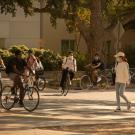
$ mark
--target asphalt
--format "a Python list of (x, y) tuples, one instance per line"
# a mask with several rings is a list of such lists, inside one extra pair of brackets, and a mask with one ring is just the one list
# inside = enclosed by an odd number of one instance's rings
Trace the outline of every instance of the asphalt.
[(20, 108), (17, 104), (12, 110), (8, 111), (1, 108), (0, 111), (0, 135), (22, 135), (26, 134), (31, 135), (129, 135), (135, 134), (135, 106), (134, 108), (135, 102), (135, 89), (128, 89), (125, 93), (129, 99), (132, 103), (132, 107), (130, 111), (127, 112), (126, 105), (122, 99), (122, 112), (114, 112), (116, 107), (115, 94), (115, 89), (105, 90), (99, 90), (101, 89), (95, 90), (71, 90), (66, 97), (62, 96), (58, 94), (57, 90), (48, 89), (40, 93), (40, 103), (38, 108), (32, 113), (28, 112), (23, 108)]

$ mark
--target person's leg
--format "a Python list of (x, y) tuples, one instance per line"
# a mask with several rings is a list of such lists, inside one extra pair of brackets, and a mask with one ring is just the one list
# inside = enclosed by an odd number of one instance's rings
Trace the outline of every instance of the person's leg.
[(122, 109), (120, 107), (120, 85), (121, 84), (117, 83), (115, 85), (116, 92), (116, 96), (117, 108), (118, 110)]
[(11, 89), (13, 95), (14, 93), (15, 95), (15, 88), (17, 85), (16, 81), (15, 77), (16, 79), (16, 74), (14, 73), (9, 73), (8, 76), (13, 82), (13, 85)]
[(131, 104), (127, 98), (124, 94), (126, 86), (126, 84), (121, 84), (120, 89), (120, 96), (126, 101), (127, 105), (127, 110), (129, 110), (131, 108)]
[(73, 71), (71, 71), (69, 72), (70, 76), (70, 80), (72, 81), (75, 75)]
[(127, 104), (129, 102), (127, 98), (124, 94), (125, 88), (126, 88), (126, 84), (122, 84), (121, 82), (120, 87), (120, 95), (126, 102)]
[(69, 70), (65, 69), (63, 70), (62, 71), (62, 76), (60, 84), (60, 87), (64, 88), (64, 84), (65, 84), (68, 72), (68, 71)]
[(18, 75), (16, 75), (15, 80), (17, 84), (20, 89), (20, 96), (19, 94), (20, 100), (20, 104), (24, 103), (23, 102), (24, 94), (24, 90), (22, 81), (20, 76)]
[(97, 80), (98, 74), (97, 70), (93, 70), (95, 71), (92, 71), (92, 80), (95, 85), (97, 84)]

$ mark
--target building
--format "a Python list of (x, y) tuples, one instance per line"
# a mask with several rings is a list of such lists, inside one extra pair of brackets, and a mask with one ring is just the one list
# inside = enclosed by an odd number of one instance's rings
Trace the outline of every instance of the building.
[[(30, 16), (26, 17), (21, 9), (18, 9), (18, 11), (15, 17), (13, 17), (10, 15), (6, 15), (0, 14), (0, 48), (8, 48), (13, 45), (17, 45), (22, 44), (26, 45), (29, 47), (33, 47), (50, 49), (57, 52), (62, 53), (63, 53), (69, 50), (75, 50), (76, 48), (76, 33), (69, 34), (66, 30), (66, 26), (65, 25), (64, 20), (58, 20), (58, 24), (56, 29), (53, 27), (52, 26), (50, 22), (49, 15), (47, 14), (41, 14), (37, 13), (33, 16)], [(81, 39), (79, 49), (82, 50), (85, 48), (86, 48), (85, 42)]]
[[(51, 25), (50, 20), (49, 14), (42, 14), (41, 17), (41, 32), (42, 46), (48, 49), (50, 49), (57, 52), (64, 53), (68, 51), (69, 50), (76, 50), (77, 48), (76, 41), (77, 43), (78, 37), (79, 39), (78, 33), (72, 33), (72, 34), (68, 32), (67, 33), (66, 26), (64, 20), (60, 19), (57, 20), (57, 24), (56, 29)], [(81, 38), (79, 43), (78, 50), (85, 52), (87, 51), (86, 45), (84, 40), (82, 39), (84, 38)]]
[[(10, 15), (1, 15), (0, 13), (0, 48), (8, 48), (13, 45), (25, 44), (29, 47), (33, 47), (49, 49), (63, 54), (69, 50), (76, 50), (77, 48), (82, 52), (87, 52), (87, 47), (82, 37), (79, 44), (79, 46), (77, 46), (76, 42), (78, 39), (78, 33), (68, 33), (66, 30), (66, 26), (64, 20), (58, 18), (56, 30), (51, 24), (50, 21), (49, 14), (44, 13), (40, 14), (41, 13), (36, 13), (34, 14), (36, 15), (32, 16), (25, 17), (23, 12), (20, 8), (15, 16), (17, 17), (13, 17)], [(121, 40), (122, 46), (135, 45), (135, 28), (131, 25), (133, 27), (127, 28)], [(114, 52), (116, 48), (114, 44), (114, 40), (112, 43), (112, 37), (113, 35), (108, 34), (109, 36), (105, 45), (105, 47), (104, 51), (108, 56), (110, 55), (110, 51), (114, 50)]]
[(20, 9), (18, 9), (18, 11), (16, 15), (16, 17), (11, 17), (13, 16), (9, 15), (0, 14), (0, 48), (7, 48), (11, 46), (12, 45), (24, 44), (29, 46), (30, 47), (38, 47), (38, 43), (40, 38), (40, 16), (39, 14), (35, 14), (35, 15), (31, 17), (32, 16), (25, 17), (23, 11)]

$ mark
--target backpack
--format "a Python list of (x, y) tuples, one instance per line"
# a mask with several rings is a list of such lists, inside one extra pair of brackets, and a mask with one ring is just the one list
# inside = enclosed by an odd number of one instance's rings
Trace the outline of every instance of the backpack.
[(105, 70), (105, 66), (103, 62), (101, 62), (101, 67), (100, 65), (101, 70)]
[(12, 63), (13, 59), (14, 58), (10, 58), (7, 62), (5, 66), (6, 66), (5, 72), (7, 73), (5, 74), (8, 74), (13, 71)]
[[(74, 67), (74, 71), (75, 69), (75, 58), (73, 58), (73, 62), (72, 60)], [(67, 62), (67, 56), (66, 58), (65, 65)]]
[(43, 75), (44, 73), (44, 68), (41, 61), (39, 60), (37, 60), (37, 67), (35, 71), (36, 74), (39, 75)]

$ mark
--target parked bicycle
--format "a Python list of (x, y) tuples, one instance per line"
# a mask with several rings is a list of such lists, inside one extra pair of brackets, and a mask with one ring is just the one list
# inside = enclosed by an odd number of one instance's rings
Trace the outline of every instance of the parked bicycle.
[[(27, 83), (23, 81), (23, 80), (22, 78), (23, 85), (24, 91), (23, 106), (27, 111), (31, 112), (33, 111), (38, 107), (40, 98), (38, 90), (34, 87), (30, 85), (29, 80)], [(9, 110), (13, 108), (15, 104), (19, 102), (20, 99), (19, 94), (19, 88), (17, 85), (14, 89), (14, 94), (12, 88), (14, 87), (10, 86), (6, 86), (4, 87), (3, 88), (1, 94), (1, 104), (4, 109)]]

